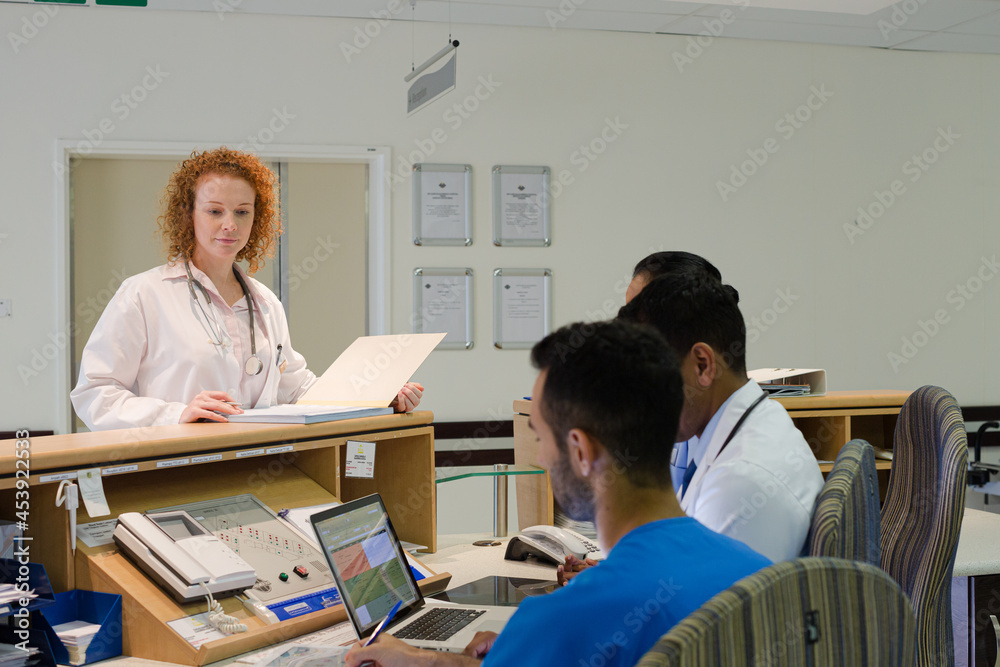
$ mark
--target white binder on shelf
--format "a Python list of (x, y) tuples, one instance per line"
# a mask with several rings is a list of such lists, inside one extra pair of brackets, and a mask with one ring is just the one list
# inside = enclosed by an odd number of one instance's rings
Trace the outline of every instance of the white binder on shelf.
[(826, 394), (826, 371), (822, 369), (776, 368), (762, 368), (748, 371), (747, 375), (751, 379), (759, 383), (763, 389), (773, 396), (783, 397), (790, 396), (821, 396)]

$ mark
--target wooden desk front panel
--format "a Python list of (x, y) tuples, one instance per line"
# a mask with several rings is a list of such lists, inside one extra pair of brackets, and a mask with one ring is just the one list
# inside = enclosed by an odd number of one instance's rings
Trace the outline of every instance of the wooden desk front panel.
[[(547, 472), (541, 475), (520, 475), (513, 477), (516, 488), (518, 519), (518, 526), (520, 530), (533, 525), (552, 525), (554, 520), (554, 505), (549, 474)], [(514, 464), (519, 465), (538, 465), (537, 448), (537, 438), (528, 425), (528, 416), (523, 414), (514, 414)]]
[[(252, 424), (213, 425), (198, 424), (32, 438), (29, 537), (33, 537), (31, 559), (45, 564), (56, 591), (74, 588), (74, 571), (70, 547), (68, 512), (54, 505), (57, 481), (41, 482), (41, 477), (93, 467), (123, 466), (127, 472), (102, 477), (113, 517), (124, 511), (144, 511), (152, 508), (252, 492), (274, 509), (313, 505), (343, 497), (342, 478), (343, 445), (349, 438), (393, 443), (380, 449), (375, 483), (361, 486), (366, 493), (377, 489), (392, 500), (415, 485), (433, 485), (434, 466), (432, 413), (424, 412), (306, 426), (283, 426)], [(393, 519), (404, 538), (436, 548), (436, 498), (432, 492), (421, 510), (402, 521)], [(13, 440), (0, 443), (0, 518), (14, 519), (16, 484)], [(189, 461), (176, 467), (158, 468), (159, 464), (179, 459)], [(363, 495), (356, 485), (349, 485), (347, 498)], [(90, 521), (81, 502), (77, 523)], [(176, 436), (183, 426), (192, 427), (187, 437)], [(355, 429), (376, 427), (391, 428), (365, 433)], [(138, 439), (141, 434), (151, 437), (148, 444)]]

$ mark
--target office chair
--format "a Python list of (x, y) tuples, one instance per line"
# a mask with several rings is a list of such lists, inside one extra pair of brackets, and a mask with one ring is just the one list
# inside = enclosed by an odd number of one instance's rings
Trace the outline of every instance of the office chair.
[(916, 639), (916, 620), (913, 608), (903, 591), (883, 570), (869, 564), (833, 558), (807, 557), (775, 564), (740, 581), (714, 597), (664, 635), (638, 663), (639, 667), (734, 667), (750, 666), (786, 667), (861, 667), (867, 665), (911, 667), (914, 663)]
[(967, 465), (967, 439), (961, 412), (952, 394), (938, 387), (924, 386), (914, 392), (903, 405), (896, 426), (893, 459), (885, 502), (881, 514), (882, 568), (897, 581), (913, 603), (917, 616), (917, 664), (921, 666), (946, 667), (954, 665), (954, 654), (950, 589), (965, 500)]
[(818, 497), (806, 543), (806, 556), (823, 556), (860, 561), (877, 566), (881, 565), (880, 502), (873, 447), (867, 441), (854, 438), (841, 449)]

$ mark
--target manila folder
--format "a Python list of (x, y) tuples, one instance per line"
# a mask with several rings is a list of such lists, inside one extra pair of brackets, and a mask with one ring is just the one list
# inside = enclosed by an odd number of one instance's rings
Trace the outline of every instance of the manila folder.
[(388, 407), (399, 391), (444, 337), (446, 333), (426, 333), (359, 337), (343, 352), (296, 403), (300, 405), (318, 405), (364, 407)]

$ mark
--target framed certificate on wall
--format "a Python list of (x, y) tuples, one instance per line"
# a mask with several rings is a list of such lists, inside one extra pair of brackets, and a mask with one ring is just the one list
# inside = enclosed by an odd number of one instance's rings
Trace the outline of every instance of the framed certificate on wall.
[(494, 346), (498, 349), (529, 349), (551, 331), (551, 295), (552, 273), (550, 269), (508, 269), (498, 268), (493, 274), (494, 310)]
[(551, 246), (550, 167), (544, 167), (496, 165), (492, 171), (493, 203), (493, 243), (498, 246)]
[(473, 329), (473, 283), (474, 273), (471, 268), (416, 268), (413, 273), (413, 320), (415, 333), (447, 333), (437, 349), (470, 349), (474, 346)]
[(418, 163), (413, 166), (412, 186), (413, 190), (413, 240), (415, 245), (452, 245), (467, 246), (472, 244), (472, 166), (467, 164), (430, 164)]

